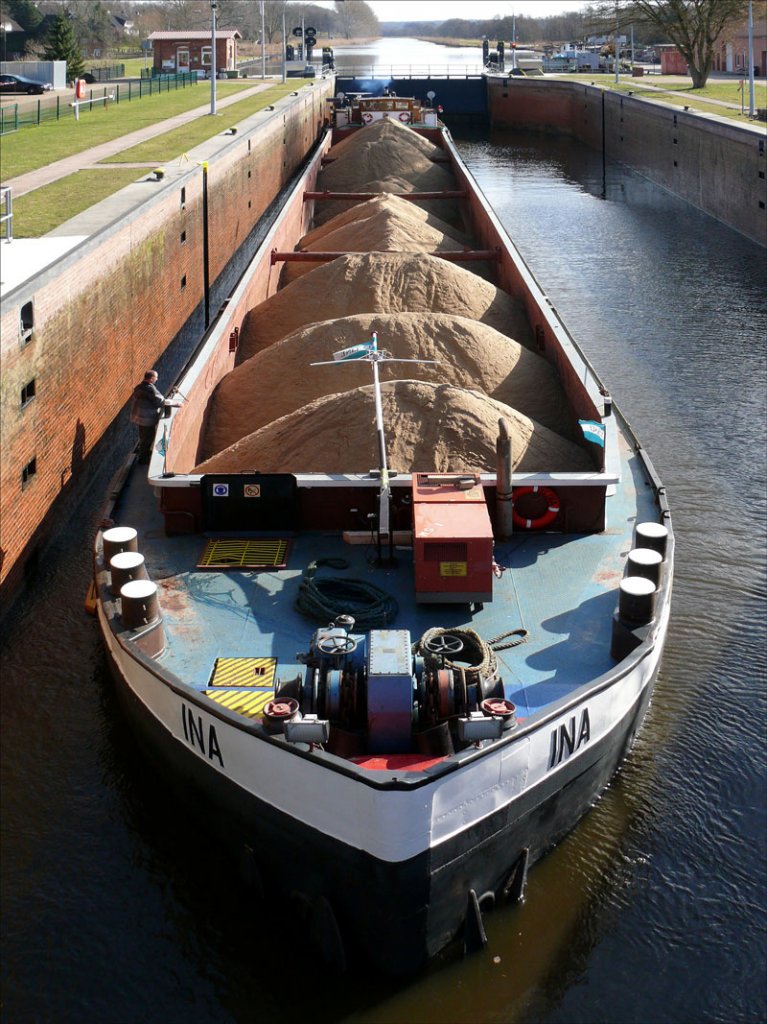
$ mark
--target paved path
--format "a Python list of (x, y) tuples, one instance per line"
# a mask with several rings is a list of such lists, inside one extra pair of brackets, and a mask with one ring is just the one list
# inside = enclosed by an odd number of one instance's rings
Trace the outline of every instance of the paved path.
[[(40, 168), (4, 181), (3, 185), (11, 187), (13, 199), (85, 168), (91, 167), (106, 158), (117, 154), (139, 143), (171, 131), (209, 112), (211, 105), (207, 104), (102, 144), (88, 149)], [(217, 101), (217, 111), (221, 110), (272, 86), (275, 82), (269, 81), (240, 91), (235, 95)], [(126, 166), (150, 166), (138, 164)], [(155, 161), (151, 166), (157, 166)]]
[[(686, 98), (692, 112), (696, 112), (695, 103), (709, 104), (739, 111), (741, 110), (741, 104), (716, 99), (704, 96), (690, 95), (684, 91), (680, 90), (667, 89), (661, 86), (656, 86), (643, 82), (632, 81), (632, 88), (650, 91), (675, 97), (681, 99)], [(748, 108), (747, 101), (744, 107)]]

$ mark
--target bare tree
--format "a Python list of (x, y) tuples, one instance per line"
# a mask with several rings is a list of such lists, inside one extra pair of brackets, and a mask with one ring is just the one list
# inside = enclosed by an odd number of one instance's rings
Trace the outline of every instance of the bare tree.
[(377, 36), (380, 32), (380, 26), (376, 15), (365, 0), (336, 0), (335, 4), (336, 24), (341, 35), (347, 39), (369, 36)]
[(725, 30), (731, 23), (745, 17), (749, 0), (603, 0), (592, 8), (604, 25), (615, 24), (616, 16), (622, 28), (638, 20), (652, 24), (674, 43), (687, 62), (694, 90), (704, 87), (711, 72), (717, 43)]

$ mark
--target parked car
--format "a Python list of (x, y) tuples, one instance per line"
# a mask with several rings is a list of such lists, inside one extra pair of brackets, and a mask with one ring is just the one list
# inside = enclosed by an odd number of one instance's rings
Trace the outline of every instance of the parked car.
[(0, 93), (15, 93), (38, 94), (52, 90), (51, 84), (37, 81), (18, 75), (0, 74)]

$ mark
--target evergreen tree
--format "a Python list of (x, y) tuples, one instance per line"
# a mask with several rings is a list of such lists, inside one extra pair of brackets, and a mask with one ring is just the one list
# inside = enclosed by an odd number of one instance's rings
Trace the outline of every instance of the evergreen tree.
[(45, 41), (44, 60), (65, 60), (67, 65), (66, 75), (67, 81), (73, 81), (84, 73), (85, 67), (82, 55), (70, 20), (66, 12), (62, 12), (52, 26)]
[(2, 5), (3, 13), (9, 14), (27, 33), (33, 36), (43, 19), (43, 15), (31, 0), (7, 0)]

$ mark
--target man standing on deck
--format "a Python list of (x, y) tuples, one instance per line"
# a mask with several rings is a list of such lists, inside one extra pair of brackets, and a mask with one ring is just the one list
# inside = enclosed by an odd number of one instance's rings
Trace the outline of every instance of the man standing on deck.
[(165, 399), (155, 386), (158, 379), (157, 371), (151, 370), (145, 373), (143, 381), (134, 388), (130, 417), (132, 422), (138, 426), (139, 439), (137, 451), (139, 463), (145, 464), (149, 463), (156, 428)]

